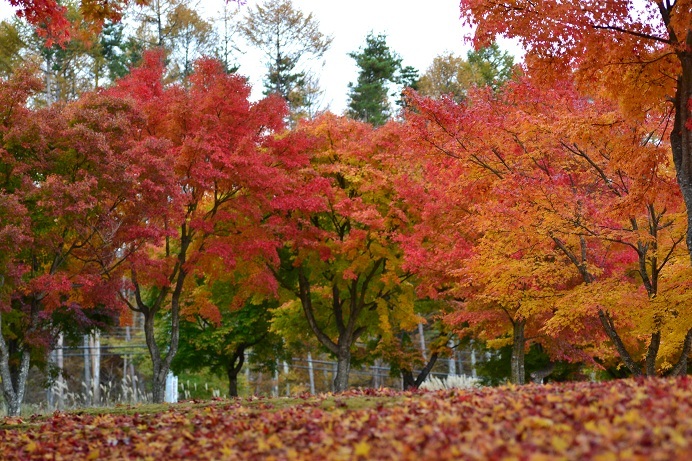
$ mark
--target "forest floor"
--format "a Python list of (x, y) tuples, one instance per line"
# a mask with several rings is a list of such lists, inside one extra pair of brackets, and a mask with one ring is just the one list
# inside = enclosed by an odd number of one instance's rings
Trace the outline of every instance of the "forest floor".
[(359, 460), (551, 460), (555, 459), (596, 460), (674, 460), (692, 459), (692, 378), (623, 380), (597, 383), (576, 383), (517, 386), (431, 392), (404, 392), (365, 389), (339, 394), (307, 395), (296, 398), (247, 398), (231, 400), (189, 401), (178, 404), (123, 406), (23, 418), (0, 418), (0, 453), (3, 460), (99, 460), (103, 459), (172, 460)]

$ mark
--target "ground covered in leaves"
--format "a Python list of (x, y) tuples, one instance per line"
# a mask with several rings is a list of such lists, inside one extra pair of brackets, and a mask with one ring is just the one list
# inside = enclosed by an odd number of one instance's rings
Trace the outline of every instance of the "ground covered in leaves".
[(452, 460), (467, 459), (490, 460), (593, 459), (663, 460), (692, 459), (692, 378), (672, 380), (654, 379), (538, 386), (487, 388), (469, 391), (442, 391), (435, 393), (400, 393), (384, 390), (362, 390), (336, 395), (308, 396), (296, 399), (239, 399), (234, 401), (190, 402), (167, 406), (117, 407), (106, 413), (56, 413), (48, 417), (6, 418), (0, 421), (0, 454), (3, 460), (53, 459), (58, 460), (103, 459), (316, 460), (324, 459), (345, 460)]

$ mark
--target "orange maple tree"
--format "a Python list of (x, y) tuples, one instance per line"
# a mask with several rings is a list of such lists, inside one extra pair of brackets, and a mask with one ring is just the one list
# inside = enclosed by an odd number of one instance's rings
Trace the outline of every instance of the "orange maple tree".
[[(455, 325), (474, 325), (485, 339), (502, 338), (505, 332), (499, 319), (509, 320), (514, 338), (517, 371), (521, 360), (524, 326), (534, 330), (530, 337), (545, 344), (554, 358), (604, 358), (607, 354), (600, 345), (607, 335), (632, 374), (679, 373), (686, 369), (690, 326), (686, 311), (673, 306), (683, 305), (679, 261), (684, 224), (679, 193), (670, 183), (674, 180), (665, 143), (653, 138), (661, 118), (651, 116), (646, 123), (630, 119), (605, 100), (582, 98), (568, 81), (551, 88), (524, 80), (509, 85), (500, 96), (482, 91), (470, 92), (469, 102), (459, 105), (449, 99), (434, 100), (411, 96), (414, 112), (408, 116), (423, 142), (439, 154), (427, 161), (437, 164), (427, 190), (440, 189), (428, 206), (427, 224), (418, 240), (428, 245), (417, 258), (421, 268), (431, 267), (448, 277), (436, 279), (456, 287), (456, 296), (464, 301), (457, 312), (447, 318)], [(466, 255), (453, 248), (461, 243), (467, 246)], [(449, 254), (463, 255), (461, 260), (444, 259)], [(446, 210), (430, 221), (435, 209)], [(645, 366), (637, 365), (643, 355)], [(520, 373), (512, 374), (519, 383)], [(592, 285), (597, 280), (601, 291)], [(665, 346), (660, 349), (663, 334)]]
[[(692, 119), (690, 112), (692, 105), (692, 2), (688, 0), (664, 0), (603, 2), (596, 0), (541, 1), (519, 0), (508, 1), (462, 0), (460, 4), (462, 16), (467, 25), (475, 27), (474, 44), (478, 46), (490, 43), (498, 35), (518, 39), (527, 51), (526, 68), (531, 74), (549, 82), (563, 79), (566, 74), (574, 73), (580, 89), (588, 95), (601, 95), (618, 101), (629, 116), (642, 120), (653, 114), (669, 113), (672, 126), (669, 136), (677, 178), (687, 209), (692, 211)], [(687, 248), (692, 258), (692, 213), (688, 213)], [(663, 130), (658, 129), (659, 136), (664, 136)]]

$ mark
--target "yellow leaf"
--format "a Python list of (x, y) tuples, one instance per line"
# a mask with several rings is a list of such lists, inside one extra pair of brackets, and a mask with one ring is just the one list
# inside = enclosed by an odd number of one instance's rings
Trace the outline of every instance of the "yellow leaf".
[(365, 441), (361, 441), (354, 446), (354, 454), (357, 456), (361, 456), (366, 457), (369, 455), (371, 448), (369, 444)]
[(569, 446), (569, 442), (563, 438), (558, 436), (554, 436), (551, 441), (551, 443), (553, 447), (557, 452), (562, 453), (566, 451)]

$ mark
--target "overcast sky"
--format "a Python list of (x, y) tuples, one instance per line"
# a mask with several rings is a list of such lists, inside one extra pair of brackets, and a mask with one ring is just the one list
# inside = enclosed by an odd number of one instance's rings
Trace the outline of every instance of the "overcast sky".
[[(345, 109), (349, 82), (355, 82), (358, 70), (353, 59), (347, 54), (362, 47), (369, 32), (386, 34), (389, 47), (403, 58), (403, 65), (411, 65), (423, 73), (431, 63), (434, 57), (446, 51), (464, 55), (469, 48), (463, 41), (464, 32), (459, 15), (459, 0), (428, 0), (424, 1), (396, 0), (293, 0), (294, 5), (305, 13), (312, 12), (319, 23), (322, 32), (333, 36), (333, 42), (325, 58), (325, 64), (320, 73), (321, 86), (325, 91), (324, 101), (334, 113), (340, 113)], [(260, 76), (251, 75), (253, 84), (261, 87), (261, 73), (265, 68), (259, 68)], [(251, 8), (258, 2), (254, 0), (248, 0), (243, 8)], [(241, 62), (241, 66), (250, 67)]]
[[(387, 34), (387, 44), (403, 58), (403, 64), (415, 67), (422, 74), (436, 56), (449, 51), (464, 57), (469, 48), (462, 38), (469, 31), (463, 29), (459, 14), (459, 0), (347, 0), (293, 0), (294, 6), (306, 13), (312, 12), (319, 22), (322, 33), (333, 36), (332, 46), (326, 54), (324, 67), (315, 69), (320, 75), (321, 86), (325, 91), (323, 104), (336, 113), (342, 113), (346, 106), (348, 83), (357, 80), (357, 67), (347, 53), (358, 50), (363, 45), (368, 32)], [(263, 74), (266, 70), (258, 61), (258, 56), (249, 53), (239, 59), (240, 73), (248, 76), (257, 96), (261, 95)], [(220, 9), (223, 0), (205, 0), (200, 2), (209, 16)], [(7, 0), (0, 0), (0, 16), (7, 17), (12, 13)], [(255, 6), (260, 0), (246, 0), (241, 13)]]

